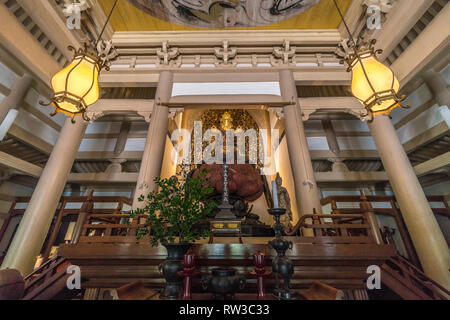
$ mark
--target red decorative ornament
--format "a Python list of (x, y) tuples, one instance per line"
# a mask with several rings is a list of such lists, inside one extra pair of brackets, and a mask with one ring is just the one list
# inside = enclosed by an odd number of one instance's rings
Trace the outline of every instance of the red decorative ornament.
[(266, 263), (265, 258), (265, 254), (261, 252), (258, 252), (258, 253), (254, 255), (253, 261), (255, 268), (250, 274), (257, 277), (257, 282), (258, 294), (257, 299), (260, 300), (267, 300), (268, 296), (265, 291), (264, 279), (270, 276), (271, 276), (272, 273), (265, 270)]
[(182, 271), (178, 272), (178, 275), (184, 277), (184, 290), (182, 300), (192, 300), (192, 278), (198, 275), (199, 273), (195, 271), (195, 254), (191, 252), (188, 252), (184, 257), (184, 266)]

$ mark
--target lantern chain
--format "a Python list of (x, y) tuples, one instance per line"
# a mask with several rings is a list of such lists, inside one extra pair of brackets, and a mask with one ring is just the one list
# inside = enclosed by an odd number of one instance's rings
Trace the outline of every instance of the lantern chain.
[(115, 0), (115, 1), (111, 10), (103, 27), (94, 45), (95, 46), (97, 46), (98, 42), (100, 41), (107, 26), (110, 20), (116, 6), (118, 2), (118, 0)]

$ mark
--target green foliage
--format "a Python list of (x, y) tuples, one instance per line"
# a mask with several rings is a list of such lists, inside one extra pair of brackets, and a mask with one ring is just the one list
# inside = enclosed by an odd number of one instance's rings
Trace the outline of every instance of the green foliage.
[(207, 216), (217, 204), (208, 200), (208, 196), (214, 189), (205, 185), (207, 172), (205, 170), (199, 174), (196, 178), (188, 178), (185, 170), (181, 170), (183, 173), (183, 179), (186, 183), (181, 183), (174, 177), (167, 179), (154, 179), (158, 186), (158, 191), (152, 192), (146, 196), (142, 195), (139, 199), (140, 202), (145, 202), (145, 207), (131, 212), (131, 218), (141, 215), (147, 215), (146, 220), (146, 227), (137, 230), (137, 235), (138, 239), (145, 235), (150, 235), (150, 241), (152, 246), (168, 243), (175, 243), (178, 236), (178, 243), (189, 243), (209, 236), (209, 230), (202, 231), (195, 227), (195, 224), (206, 218)]

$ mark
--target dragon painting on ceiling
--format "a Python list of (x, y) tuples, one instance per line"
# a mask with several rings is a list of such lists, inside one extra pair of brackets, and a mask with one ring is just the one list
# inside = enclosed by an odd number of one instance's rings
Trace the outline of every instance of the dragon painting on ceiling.
[(261, 26), (279, 22), (295, 16), (309, 9), (319, 3), (321, 0), (128, 0), (133, 5), (159, 19), (184, 26), (204, 28), (244, 28)]

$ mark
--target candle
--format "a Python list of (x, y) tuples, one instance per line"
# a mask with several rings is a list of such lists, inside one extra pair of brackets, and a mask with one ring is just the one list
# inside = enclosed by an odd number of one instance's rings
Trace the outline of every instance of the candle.
[(276, 181), (274, 181), (276, 180), (272, 181), (272, 192), (273, 196), (274, 208), (279, 208), (278, 196), (277, 189)]

